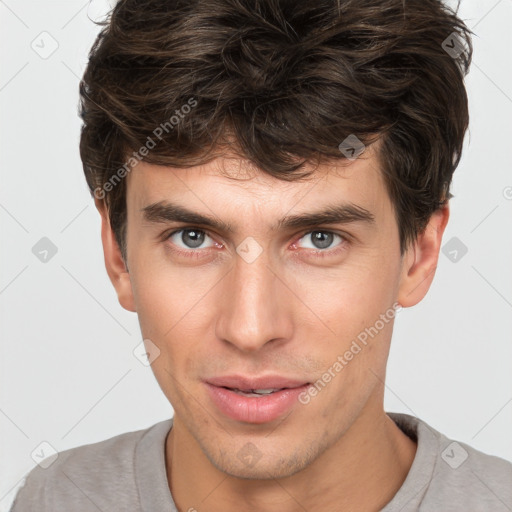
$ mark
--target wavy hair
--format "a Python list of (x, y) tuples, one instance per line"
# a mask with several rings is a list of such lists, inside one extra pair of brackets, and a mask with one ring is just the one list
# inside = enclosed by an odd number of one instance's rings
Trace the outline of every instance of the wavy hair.
[(112, 229), (125, 257), (126, 187), (127, 159), (137, 158), (154, 164), (184, 168), (209, 162), (225, 149), (236, 153), (273, 177), (288, 181), (308, 177), (313, 171), (309, 165), (326, 159), (345, 159), (339, 144), (352, 134), (366, 145), (380, 140), (378, 157), (398, 225), (401, 254), (425, 227), (432, 213), (452, 197), (449, 191), (453, 173), (458, 164), (469, 120), (467, 97), (464, 82), (472, 57), (471, 32), (454, 11), (438, 0), (173, 0), (120, 0), (103, 21), (97, 22), (102, 28), (90, 51), (88, 64), (79, 87), (81, 120), (80, 153), (88, 186), (106, 204)]

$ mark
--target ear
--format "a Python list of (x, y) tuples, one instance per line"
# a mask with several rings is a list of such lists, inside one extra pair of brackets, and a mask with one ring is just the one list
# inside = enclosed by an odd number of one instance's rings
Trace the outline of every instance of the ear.
[(403, 256), (402, 271), (397, 302), (404, 307), (410, 307), (416, 305), (424, 298), (432, 283), (437, 265), (443, 234), (449, 218), (449, 203), (445, 205), (434, 212), (431, 217), (423, 233), (419, 234), (415, 241), (409, 247)]
[(101, 216), (101, 235), (106, 269), (109, 277), (117, 293), (119, 302), (124, 309), (132, 312), (136, 312), (135, 303), (130, 278), (127, 267), (122, 257), (120, 249), (111, 226), (106, 206), (100, 199), (95, 199), (96, 206)]

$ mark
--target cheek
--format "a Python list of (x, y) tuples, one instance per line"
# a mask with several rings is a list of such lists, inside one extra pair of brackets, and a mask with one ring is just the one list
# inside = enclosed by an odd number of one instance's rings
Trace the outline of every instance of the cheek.
[(396, 294), (397, 279), (396, 270), (383, 258), (366, 254), (355, 262), (355, 258), (336, 268), (329, 269), (321, 268), (305, 273), (296, 272), (294, 277), (290, 276), (293, 281), (293, 288), (299, 298), (303, 298), (304, 302), (311, 310), (321, 320), (335, 332), (339, 334), (355, 328), (360, 329), (373, 322), (393, 304)]
[(320, 375), (321, 380), (332, 380), (330, 400), (343, 409), (347, 405), (344, 401), (346, 396), (345, 392), (337, 395), (335, 390), (352, 389), (354, 393), (363, 395), (372, 388), (385, 369), (396, 311), (392, 306), (395, 302), (396, 272), (390, 261), (376, 257), (368, 257), (328, 272), (323, 269), (314, 275), (296, 277), (296, 284), (311, 311), (315, 313), (309, 325), (302, 324), (305, 329), (301, 334), (300, 339), (315, 339), (316, 343), (309, 345), (315, 352), (315, 357), (322, 359), (329, 374)]
[(178, 372), (182, 375), (187, 376), (195, 375), (184, 368), (192, 360), (196, 360), (201, 348), (202, 341), (211, 339), (213, 328), (213, 322), (218, 301), (215, 303), (215, 286), (219, 278), (215, 271), (179, 268), (156, 263), (150, 270), (150, 264), (133, 269), (134, 295), (142, 336), (151, 340), (160, 350), (162, 357), (156, 359), (152, 365), (155, 374), (162, 374), (166, 371)]
[(196, 318), (193, 313), (197, 305), (205, 298), (215, 282), (211, 272), (190, 268), (179, 267), (159, 258), (152, 258), (149, 254), (147, 258), (141, 257), (141, 261), (131, 270), (132, 285), (137, 312), (142, 326), (148, 334), (157, 332), (160, 337), (168, 333), (184, 322), (190, 324), (191, 319), (188, 313), (192, 313), (192, 318)]
[(158, 347), (159, 355), (151, 364), (151, 368), (160, 387), (170, 402), (179, 409), (185, 406), (188, 394), (193, 388), (190, 382), (197, 373), (195, 367), (201, 339), (205, 339), (207, 327), (202, 324), (203, 315), (200, 314), (200, 309), (208, 306), (208, 300), (200, 301), (200, 291), (204, 296), (204, 290), (195, 291), (183, 274), (172, 272), (167, 271), (160, 273), (143, 271), (134, 273), (134, 292), (139, 322), (143, 338), (148, 339)]

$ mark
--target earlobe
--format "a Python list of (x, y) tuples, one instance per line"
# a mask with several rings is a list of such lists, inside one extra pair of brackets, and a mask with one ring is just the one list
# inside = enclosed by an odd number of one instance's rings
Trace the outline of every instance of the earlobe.
[(96, 205), (101, 216), (101, 235), (104, 253), (104, 259), (107, 273), (117, 293), (119, 302), (123, 308), (129, 311), (136, 312), (135, 303), (129, 274), (113, 231), (111, 227), (106, 206), (100, 201), (96, 199)]
[(440, 208), (433, 213), (423, 233), (419, 234), (415, 242), (410, 245), (403, 258), (402, 274), (400, 280), (399, 291), (397, 301), (404, 307), (410, 307), (416, 305), (424, 298), (430, 287), (434, 277), (438, 262), (439, 253), (443, 234), (449, 218), (449, 203)]

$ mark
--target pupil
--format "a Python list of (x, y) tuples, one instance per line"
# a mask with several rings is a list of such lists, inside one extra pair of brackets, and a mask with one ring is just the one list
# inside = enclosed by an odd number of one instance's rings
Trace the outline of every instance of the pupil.
[[(182, 239), (183, 243), (191, 248), (196, 248), (200, 246), (204, 240), (204, 233), (200, 231), (190, 229), (182, 231)], [(191, 240), (187, 240), (186, 238), (187, 237)]]
[(332, 233), (328, 233), (317, 231), (316, 231), (312, 233), (312, 235), (314, 243), (317, 247), (317, 248), (322, 249), (326, 248), (330, 246), (332, 242), (333, 235)]

